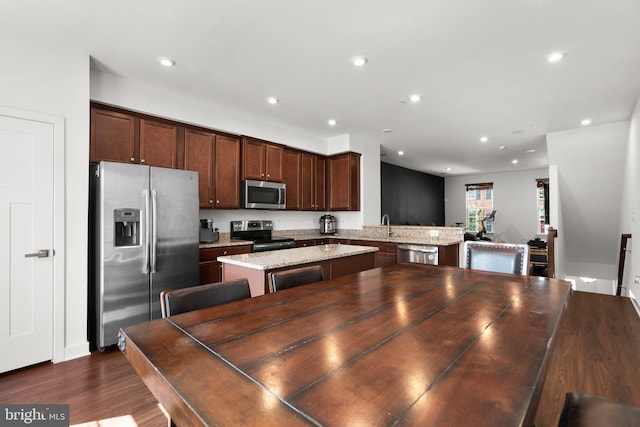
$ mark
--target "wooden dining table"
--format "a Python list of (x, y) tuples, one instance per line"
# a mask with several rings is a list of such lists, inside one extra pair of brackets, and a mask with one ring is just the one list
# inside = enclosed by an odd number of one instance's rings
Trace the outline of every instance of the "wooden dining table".
[(460, 268), (406, 263), (362, 272), (249, 299), (127, 327), (120, 332), (120, 349), (177, 426), (223, 425), (262, 426), (381, 426), (402, 425), (431, 426), (509, 426), (532, 425), (557, 331), (571, 293), (570, 284), (562, 280), (484, 272)]

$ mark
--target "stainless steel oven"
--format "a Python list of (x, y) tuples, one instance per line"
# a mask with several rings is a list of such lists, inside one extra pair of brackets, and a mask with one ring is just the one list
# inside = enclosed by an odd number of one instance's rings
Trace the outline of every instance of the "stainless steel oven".
[(277, 237), (272, 237), (273, 223), (269, 220), (241, 220), (239, 221), (231, 221), (231, 231), (230, 235), (231, 239), (235, 239), (253, 241), (252, 252), (259, 252), (291, 248), (295, 247), (295, 241), (293, 238)]
[(273, 209), (277, 210), (286, 208), (286, 184), (273, 182), (250, 180), (243, 181), (243, 207), (249, 209)]

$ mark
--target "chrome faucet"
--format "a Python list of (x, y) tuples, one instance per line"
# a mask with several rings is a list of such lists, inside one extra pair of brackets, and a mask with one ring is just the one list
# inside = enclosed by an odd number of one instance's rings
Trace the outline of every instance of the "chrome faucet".
[(387, 231), (387, 237), (389, 237), (391, 236), (390, 227), (390, 218), (388, 214), (384, 214), (382, 217), (381, 221), (381, 225), (385, 225), (385, 221), (386, 219)]

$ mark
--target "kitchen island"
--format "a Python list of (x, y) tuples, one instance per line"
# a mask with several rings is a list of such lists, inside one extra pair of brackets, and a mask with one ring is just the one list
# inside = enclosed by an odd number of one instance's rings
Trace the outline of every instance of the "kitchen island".
[(268, 273), (306, 266), (321, 265), (326, 280), (370, 269), (375, 267), (375, 253), (379, 249), (375, 247), (337, 244), (322, 245), (236, 255), (221, 256), (216, 259), (222, 263), (222, 275), (224, 281), (247, 277), (250, 285), (252, 298), (269, 292), (267, 278)]

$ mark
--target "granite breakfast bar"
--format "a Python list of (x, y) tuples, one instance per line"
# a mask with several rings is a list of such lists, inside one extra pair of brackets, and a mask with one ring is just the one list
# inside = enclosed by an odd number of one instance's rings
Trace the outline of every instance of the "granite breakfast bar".
[(216, 259), (222, 263), (222, 273), (224, 281), (240, 278), (248, 278), (251, 290), (251, 296), (255, 297), (269, 292), (267, 280), (267, 276), (269, 272), (286, 270), (304, 266), (320, 265), (327, 280), (353, 273), (374, 268), (375, 264), (375, 253), (379, 249), (375, 247), (340, 244), (327, 244), (323, 245), (235, 255), (221, 256)]

